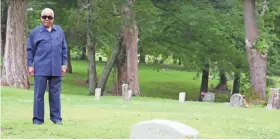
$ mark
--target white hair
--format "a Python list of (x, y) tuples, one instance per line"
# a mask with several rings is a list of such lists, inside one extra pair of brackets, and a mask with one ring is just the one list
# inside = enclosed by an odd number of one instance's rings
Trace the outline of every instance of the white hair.
[(42, 10), (41, 15), (42, 17), (44, 13), (47, 12), (51, 12), (52, 16), (54, 16), (54, 11), (53, 10), (49, 8), (46, 8)]

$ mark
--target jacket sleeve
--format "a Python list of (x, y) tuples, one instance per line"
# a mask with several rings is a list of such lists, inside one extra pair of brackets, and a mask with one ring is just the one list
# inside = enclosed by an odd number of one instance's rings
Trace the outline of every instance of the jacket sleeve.
[(30, 35), (27, 42), (27, 49), (26, 47), (27, 53), (27, 61), (28, 67), (33, 67), (34, 57), (34, 52), (36, 51), (35, 48), (34, 44), (33, 43), (34, 36), (33, 33), (34, 35), (33, 30), (30, 34)]

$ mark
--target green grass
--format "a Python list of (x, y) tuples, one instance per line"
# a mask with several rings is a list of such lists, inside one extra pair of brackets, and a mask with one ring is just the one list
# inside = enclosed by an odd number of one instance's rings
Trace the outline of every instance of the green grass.
[[(66, 75), (63, 79), (62, 100), (62, 113), (64, 125), (60, 126), (54, 125), (49, 119), (48, 94), (45, 95), (45, 124), (38, 126), (32, 124), (33, 94), (33, 90), (26, 90), (4, 87), (2, 87), (1, 100), (1, 128), (2, 134), (1, 138), (46, 138), (50, 139), (55, 138), (128, 138), (130, 131), (132, 125), (144, 120), (159, 119), (168, 119), (182, 122), (195, 128), (200, 132), (200, 138), (280, 138), (280, 115), (279, 111), (273, 110), (269, 110), (256, 106), (247, 109), (226, 107), (221, 103), (205, 103), (189, 101), (190, 100), (196, 100), (199, 91), (200, 83), (200, 78), (193, 80), (196, 73), (171, 70), (157, 72), (152, 70), (153, 68), (147, 65), (141, 65), (139, 71), (139, 77), (141, 92), (145, 97), (133, 97), (131, 102), (124, 101), (121, 97), (105, 95), (98, 101), (94, 100), (94, 97), (88, 95), (88, 86), (85, 82), (87, 74), (87, 61), (73, 61), (73, 69), (74, 73)], [(178, 104), (178, 94), (182, 91), (187, 92), (187, 102), (184, 104)], [(221, 102), (228, 101), (228, 98), (226, 94), (221, 93), (217, 95), (217, 100)], [(107, 90), (111, 90), (113, 83), (113, 76), (111, 75), (108, 82)], [(104, 63), (98, 63), (97, 69), (99, 76), (103, 70)], [(218, 79), (212, 79), (209, 84), (217, 84)], [(33, 83), (32, 79), (29, 80)]]
[(199, 131), (200, 138), (280, 138), (280, 115), (279, 111), (273, 110), (267, 110), (263, 108), (256, 107), (252, 108), (233, 108), (224, 106), (222, 103), (204, 103), (188, 101), (184, 104), (179, 104), (176, 100), (142, 97), (133, 97), (132, 101), (128, 102), (124, 101), (121, 97), (111, 96), (104, 96), (98, 102), (92, 97), (76, 95), (72, 95), (62, 94), (62, 111), (64, 126), (54, 125), (49, 119), (49, 110), (47, 98), (48, 94), (45, 95), (45, 124), (39, 126), (31, 124), (32, 115), (33, 95), (32, 91), (9, 88), (6, 87), (2, 89), (2, 99), (1, 122), (2, 138), (12, 139), (13, 138), (49, 138), (47, 139), (59, 138), (128, 138), (130, 131), (132, 125), (145, 120), (158, 119), (168, 119), (182, 122), (193, 127)]

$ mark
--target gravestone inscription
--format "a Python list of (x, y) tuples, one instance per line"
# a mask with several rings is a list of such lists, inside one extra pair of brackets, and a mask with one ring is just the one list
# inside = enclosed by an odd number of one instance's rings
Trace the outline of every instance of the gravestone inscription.
[(148, 121), (144, 121), (139, 123), (132, 126), (132, 129), (130, 135), (130, 139), (183, 139), (190, 138), (194, 139), (198, 138), (199, 132), (195, 129), (189, 126), (176, 121), (164, 120), (152, 120)]

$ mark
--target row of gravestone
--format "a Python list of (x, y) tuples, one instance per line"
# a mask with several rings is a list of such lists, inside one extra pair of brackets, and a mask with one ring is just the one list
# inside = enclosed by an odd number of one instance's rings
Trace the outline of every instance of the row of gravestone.
[[(246, 105), (246, 100), (244, 95), (238, 94), (233, 94), (230, 99), (230, 102), (229, 103), (225, 103), (226, 106), (241, 107), (245, 107)], [(214, 93), (208, 92), (202, 92), (201, 95), (202, 101), (205, 102), (214, 102), (216, 101), (216, 97)], [(183, 103), (185, 102), (186, 94), (185, 92), (180, 92), (179, 95), (179, 103)]]
[[(244, 96), (240, 94), (233, 94), (230, 99), (230, 103), (225, 103), (225, 105), (230, 106), (234, 106), (245, 107), (244, 101), (246, 101)], [(203, 92), (201, 93), (202, 101), (205, 102), (214, 102), (216, 101), (216, 97), (214, 93), (208, 92)], [(127, 84), (123, 84), (122, 87), (122, 95), (125, 101), (130, 101), (132, 96), (132, 90), (128, 90), (128, 86)], [(184, 103), (186, 98), (186, 93), (184, 92), (180, 92), (179, 95), (179, 103)], [(98, 100), (100, 99), (101, 93), (101, 88), (96, 88), (95, 91), (95, 99)]]
[[(206, 92), (206, 93), (203, 92), (201, 93), (202, 101), (207, 102), (215, 102), (216, 98), (215, 99), (215, 94), (210, 92)], [(179, 103), (184, 103), (186, 98), (186, 93), (184, 92), (180, 92), (179, 95)]]

